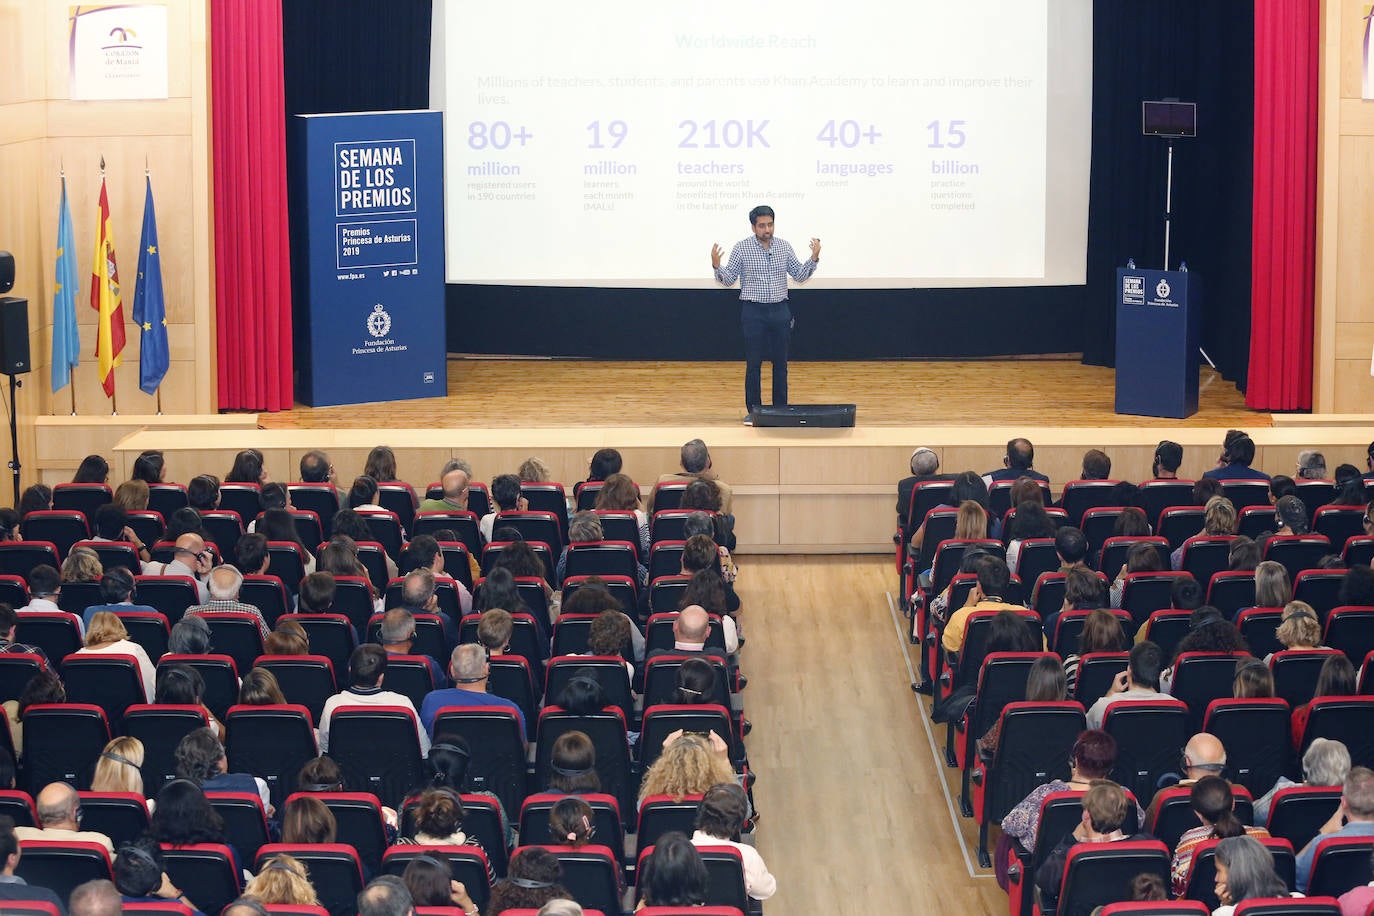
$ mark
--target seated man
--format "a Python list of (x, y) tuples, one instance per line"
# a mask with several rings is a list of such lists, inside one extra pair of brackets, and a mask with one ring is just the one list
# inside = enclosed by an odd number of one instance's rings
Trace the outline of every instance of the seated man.
[[(388, 655), (410, 656), (414, 654), (412, 648), (416, 633), (414, 616), (403, 608), (392, 608), (386, 612), (381, 623), (380, 637), (383, 648)], [(446, 686), (447, 678), (443, 668), (436, 659), (426, 655), (424, 661), (436, 686)]]
[(440, 480), (442, 491), (442, 497), (438, 499), (426, 499), (420, 503), (416, 512), (443, 512), (464, 511), (468, 509), (469, 486), (471, 481), (471, 470), (462, 459), (452, 459), (445, 464), (441, 471)]
[(14, 875), (22, 854), (22, 852), (13, 821), (9, 816), (0, 816), (0, 910), (4, 910), (3, 901), (38, 901), (50, 903), (55, 906), (59, 914), (64, 912), (63, 901), (50, 889), (29, 884), (22, 878)]
[(215, 732), (206, 726), (189, 731), (178, 743), (174, 753), (176, 777), (194, 782), (205, 792), (235, 792), (258, 793), (269, 819), (275, 815), (267, 782), (263, 779), (246, 773), (229, 773), (226, 753)]
[(1124, 700), (1157, 699), (1167, 696), (1160, 692), (1160, 678), (1163, 666), (1162, 652), (1157, 644), (1148, 640), (1137, 644), (1130, 651), (1127, 670), (1117, 676), (1106, 694), (1094, 703), (1087, 712), (1086, 721), (1088, 729), (1101, 729), (1108, 709), (1112, 703)]
[(521, 482), (519, 477), (513, 474), (501, 474), (492, 479), (489, 492), (494, 505), (491, 512), (483, 516), (479, 522), (479, 530), (483, 544), (493, 541), (493, 528), (498, 513), (505, 511), (528, 511), (528, 501), (522, 494)]
[(1016, 438), (1008, 441), (1002, 467), (983, 475), (984, 482), (990, 487), (992, 483), (1000, 481), (1013, 481), (1023, 476), (1047, 483), (1049, 478), (1033, 469), (1034, 450), (1031, 442), (1024, 438)]
[(1103, 451), (1096, 449), (1090, 449), (1083, 455), (1080, 479), (1085, 480), (1109, 480), (1111, 471), (1111, 461), (1109, 456)]
[(941, 638), (942, 644), (948, 653), (956, 654), (962, 651), (968, 617), (976, 611), (1014, 611), (1025, 610), (1022, 606), (1006, 602), (1002, 599), (1010, 585), (1010, 572), (1005, 561), (997, 556), (987, 556), (979, 559), (976, 566), (977, 582), (970, 591), (966, 605), (954, 612), (946, 624)]
[(237, 600), (245, 577), (235, 566), (225, 564), (216, 567), (211, 571), (207, 585), (210, 595), (210, 601), (186, 609), (184, 616), (198, 616), (208, 613), (231, 612), (248, 616), (255, 621), (262, 639), (266, 641), (271, 631), (260, 609), (252, 605)]
[(1056, 552), (1061, 564), (1059, 571), (1065, 573), (1072, 569), (1089, 570), (1086, 560), (1088, 545), (1085, 537), (1081, 529), (1067, 525), (1062, 525), (1056, 530), (1055, 541)]
[[(322, 753), (328, 751), (331, 720), (335, 710), (341, 707), (362, 706), (395, 706), (415, 711), (412, 701), (405, 695), (382, 689), (387, 665), (387, 654), (381, 646), (369, 643), (356, 648), (350, 656), (348, 668), (349, 687), (325, 701), (318, 726), (319, 748)], [(431, 739), (426, 729), (421, 726), (417, 715), (416, 725), (421, 755), (428, 754)]]
[(1296, 889), (1303, 893), (1308, 893), (1317, 844), (1321, 839), (1331, 836), (1374, 836), (1374, 772), (1365, 767), (1356, 766), (1351, 769), (1343, 784), (1341, 800), (1336, 811), (1329, 820), (1320, 827), (1319, 832), (1298, 854), (1296, 864)]
[(39, 827), (14, 827), (15, 835), (20, 841), (37, 840), (73, 841), (98, 843), (106, 847), (112, 858), (115, 851), (110, 838), (103, 833), (80, 830), (80, 820), (77, 813), (80, 807), (78, 792), (70, 785), (64, 782), (56, 782), (46, 785), (35, 798)]
[(493, 706), (510, 708), (514, 711), (519, 722), (521, 735), (525, 735), (525, 724), (523, 714), (516, 703), (506, 698), (488, 693), (489, 665), (486, 651), (482, 646), (468, 643), (458, 646), (451, 654), (449, 672), (455, 686), (451, 688), (443, 688), (430, 692), (425, 698), (421, 706), (420, 717), (424, 730), (432, 734), (438, 712), (446, 706)]
[(182, 576), (192, 578), (196, 583), (199, 600), (203, 604), (210, 600), (209, 590), (205, 580), (213, 565), (213, 556), (207, 548), (201, 535), (194, 533), (186, 533), (176, 538), (173, 560), (166, 563), (151, 561), (143, 563), (143, 575)]
[(1035, 877), (1040, 893), (1043, 909), (1048, 912), (1056, 908), (1069, 853), (1078, 843), (1103, 843), (1154, 839), (1149, 834), (1141, 833), (1128, 836), (1121, 829), (1129, 811), (1129, 801), (1123, 789), (1115, 783), (1108, 780), (1093, 780), (1081, 801), (1083, 811), (1080, 823), (1055, 846), (1042, 864)]
[(908, 517), (912, 493), (919, 482), (941, 480), (953, 480), (953, 475), (939, 473), (939, 457), (932, 449), (925, 447), (918, 447), (913, 452), (910, 459), (911, 476), (902, 479), (898, 484), (896, 509), (898, 517), (898, 530), (906, 533), (902, 538), (902, 542), (909, 539), (915, 528)]
[[(699, 479), (712, 481), (720, 491), (721, 507), (719, 511), (726, 515), (732, 515), (732, 488), (718, 477), (713, 469), (709, 450), (702, 439), (693, 439), (683, 445), (680, 454), (681, 471), (662, 475), (658, 478), (658, 483), (671, 482), (689, 482)], [(647, 515), (652, 518), (654, 511), (654, 495), (651, 491), (646, 508)]]
[[(1221, 741), (1210, 733), (1200, 733), (1192, 736), (1185, 747), (1182, 760), (1182, 778), (1174, 785), (1182, 787), (1190, 787), (1206, 776), (1218, 776), (1225, 770), (1227, 759), (1226, 751)], [(1159, 806), (1160, 795), (1156, 793), (1146, 812), (1147, 822), (1153, 819)]]
[(1216, 467), (1203, 473), (1204, 479), (1229, 480), (1269, 480), (1269, 475), (1251, 467), (1256, 449), (1254, 441), (1244, 431), (1230, 430), (1225, 437), (1222, 450)]
[(121, 566), (106, 569), (99, 582), (101, 596), (105, 604), (88, 606), (83, 613), (83, 624), (88, 627), (95, 614), (104, 611), (113, 613), (130, 612), (156, 613), (156, 609), (146, 605), (133, 604), (136, 587), (134, 576), (131, 571)]

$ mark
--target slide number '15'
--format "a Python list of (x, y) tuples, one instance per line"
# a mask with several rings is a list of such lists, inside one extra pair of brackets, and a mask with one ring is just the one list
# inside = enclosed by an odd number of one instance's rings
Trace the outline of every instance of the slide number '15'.
[(966, 136), (963, 128), (966, 122), (962, 120), (952, 120), (945, 123), (943, 127), (943, 137), (941, 122), (937, 120), (927, 124), (926, 128), (931, 134), (931, 141), (927, 148), (959, 148), (965, 144)]

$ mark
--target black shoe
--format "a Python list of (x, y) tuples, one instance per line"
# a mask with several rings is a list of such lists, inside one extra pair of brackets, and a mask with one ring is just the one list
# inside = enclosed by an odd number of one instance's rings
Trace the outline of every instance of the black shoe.
[(745, 415), (742, 419), (742, 424), (746, 426), (752, 427), (754, 423), (752, 415)]
[(752, 722), (746, 718), (741, 718), (741, 736), (748, 736), (752, 730)]
[(914, 692), (924, 695), (929, 696), (933, 695), (933, 682), (929, 680), (925, 680), (911, 685)]

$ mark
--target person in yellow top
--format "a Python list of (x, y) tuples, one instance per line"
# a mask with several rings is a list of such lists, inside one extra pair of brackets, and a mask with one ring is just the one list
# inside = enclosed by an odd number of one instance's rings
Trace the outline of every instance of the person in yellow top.
[(968, 617), (976, 611), (1010, 611), (1025, 610), (1022, 606), (1006, 602), (1003, 597), (1007, 593), (1010, 583), (1010, 573), (1006, 562), (998, 556), (987, 556), (977, 561), (976, 570), (977, 582), (971, 590), (965, 605), (952, 615), (946, 625), (942, 635), (942, 644), (949, 653), (956, 654), (962, 650)]

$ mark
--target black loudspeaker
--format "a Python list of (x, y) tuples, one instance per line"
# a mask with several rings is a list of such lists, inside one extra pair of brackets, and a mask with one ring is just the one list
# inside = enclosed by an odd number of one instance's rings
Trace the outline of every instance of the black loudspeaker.
[(13, 288), (15, 277), (15, 261), (13, 255), (7, 251), (0, 251), (0, 293), (7, 293)]
[(26, 299), (5, 297), (0, 299), (0, 374), (13, 375), (28, 373), (31, 369), (29, 330), (27, 309), (29, 304)]
[(854, 404), (792, 404), (777, 406), (762, 406), (755, 408), (751, 415), (754, 427), (805, 427), (846, 428), (855, 426), (856, 409)]

